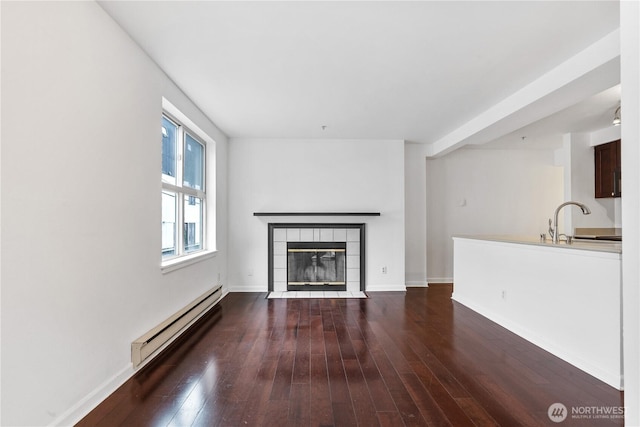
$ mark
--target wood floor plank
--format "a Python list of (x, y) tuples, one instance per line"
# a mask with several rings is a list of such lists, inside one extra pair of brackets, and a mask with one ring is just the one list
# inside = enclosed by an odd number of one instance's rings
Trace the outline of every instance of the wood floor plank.
[(478, 403), (475, 399), (470, 397), (468, 398), (456, 398), (456, 402), (473, 422), (475, 426), (482, 427), (491, 427), (499, 425)]
[(411, 397), (409, 392), (404, 388), (391, 390), (391, 395), (395, 402), (403, 422), (407, 426), (427, 426), (428, 424), (422, 415), (418, 407)]
[(332, 409), (335, 427), (352, 427), (357, 425), (357, 423), (351, 402), (333, 402), (332, 405)]
[(377, 412), (376, 414), (378, 418), (379, 423), (381, 427), (395, 427), (400, 426), (404, 424), (400, 415), (398, 412)]
[(260, 420), (258, 425), (268, 427), (281, 427), (289, 425), (288, 417), (289, 409), (289, 400), (275, 400), (277, 401), (270, 400), (267, 404), (265, 414)]
[[(310, 374), (310, 357), (311, 353), (310, 330), (308, 316), (306, 316), (306, 321), (304, 325), (299, 325), (297, 335), (295, 353), (294, 368), (292, 382), (298, 384), (309, 384)], [(308, 306), (307, 302), (304, 306)], [(301, 322), (303, 318), (301, 315)]]
[(341, 357), (344, 360), (352, 360), (356, 359), (356, 355), (351, 341), (351, 337), (348, 332), (344, 319), (344, 318), (339, 311), (333, 317), (334, 326), (340, 349)]
[(365, 380), (369, 389), (369, 392), (373, 400), (375, 407), (378, 412), (392, 412), (397, 411), (395, 404), (383, 379), (381, 374), (376, 365), (365, 343), (361, 341), (354, 341), (354, 346), (357, 350), (358, 360)]
[(405, 338), (411, 345), (414, 352), (419, 356), (420, 360), (409, 363), (415, 373), (422, 374), (422, 378), (429, 378), (429, 383), (434, 377), (436, 382), (444, 387), (450, 396), (460, 398), (466, 397), (469, 395), (467, 390), (459, 383), (455, 374), (450, 371), (430, 350), (430, 349), (417, 339), (408, 334)]
[[(241, 420), (244, 413), (247, 402), (245, 401), (226, 401), (222, 412), (216, 423), (209, 425), (222, 427), (231, 426), (238, 426), (243, 425)], [(188, 423), (186, 424), (180, 423), (175, 426), (180, 426), (189, 425)]]
[(423, 384), (417, 376), (413, 374), (403, 374), (402, 379), (409, 393), (429, 425), (446, 426), (450, 425), (457, 426), (470, 425), (468, 418), (464, 412), (449, 395), (446, 399), (441, 395), (433, 397), (427, 388), (432, 385), (429, 383)]
[(325, 332), (324, 336), (325, 340), (326, 356), (329, 382), (331, 393), (331, 402), (350, 402), (350, 397), (340, 351), (337, 337), (335, 332)]
[(226, 396), (228, 401), (237, 402), (246, 400), (246, 396), (250, 393), (254, 385), (260, 369), (263, 356), (268, 345), (268, 332), (265, 331), (254, 338), (254, 344), (245, 357), (239, 354), (236, 359), (242, 362), (237, 365), (237, 370), (234, 374), (233, 381), (228, 383), (228, 392)]
[(294, 358), (294, 352), (292, 351), (283, 350), (281, 353), (276, 370), (275, 376), (273, 381), (273, 385), (270, 397), (270, 400), (288, 400), (290, 396), (291, 392), (292, 377)]
[(375, 427), (379, 425), (376, 415), (376, 409), (370, 396), (368, 388), (361, 371), (360, 366), (357, 360), (349, 359), (344, 361), (345, 370), (352, 403), (358, 425)]
[(310, 392), (310, 421), (309, 425), (318, 426), (329, 426), (334, 424), (328, 373), (326, 360), (324, 354), (312, 354), (310, 358), (311, 383)]
[(307, 383), (295, 383), (297, 384), (292, 384), (291, 397), (289, 404), (288, 423), (289, 425), (300, 426), (305, 426), (310, 424), (311, 414), (310, 402), (311, 398), (310, 393), (310, 385)]
[(325, 354), (324, 339), (324, 334), (323, 327), (322, 318), (321, 314), (311, 315), (310, 322), (309, 330), (310, 340), (310, 355), (319, 354)]
[[(365, 299), (321, 299), (267, 300), (264, 293), (229, 293), (214, 309), (80, 421), (77, 425), (82, 427), (153, 426), (394, 426), (529, 426), (554, 425), (546, 414), (550, 404), (559, 402), (571, 407), (624, 407), (623, 394), (452, 300), (452, 286), (438, 285), (427, 288), (410, 288), (406, 292), (375, 292)], [(566, 418), (562, 426), (623, 426), (623, 418), (589, 420)]]
[(270, 358), (264, 358), (261, 364), (254, 382), (254, 385), (250, 393), (246, 396), (247, 404), (245, 407), (245, 411), (242, 417), (242, 425), (253, 426), (260, 426), (266, 414), (274, 378), (277, 367), (277, 360)]

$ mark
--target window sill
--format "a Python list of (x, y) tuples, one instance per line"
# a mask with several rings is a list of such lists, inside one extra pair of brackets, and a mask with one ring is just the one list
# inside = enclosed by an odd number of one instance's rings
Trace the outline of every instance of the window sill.
[(183, 268), (201, 261), (215, 257), (217, 255), (217, 251), (213, 250), (207, 250), (173, 259), (161, 262), (161, 270), (162, 274), (164, 274)]

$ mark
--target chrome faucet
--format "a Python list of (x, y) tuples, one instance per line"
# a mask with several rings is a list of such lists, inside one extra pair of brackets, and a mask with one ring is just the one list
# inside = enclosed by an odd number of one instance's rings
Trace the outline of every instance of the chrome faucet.
[(564, 207), (570, 205), (575, 205), (581, 208), (583, 214), (586, 215), (592, 214), (591, 213), (590, 209), (585, 205), (581, 203), (573, 201), (569, 201), (561, 204), (555, 211), (554, 216), (553, 227), (552, 229), (551, 223), (551, 219), (549, 219), (549, 232), (552, 238), (553, 243), (555, 244), (559, 243), (558, 220), (558, 215), (560, 210)]

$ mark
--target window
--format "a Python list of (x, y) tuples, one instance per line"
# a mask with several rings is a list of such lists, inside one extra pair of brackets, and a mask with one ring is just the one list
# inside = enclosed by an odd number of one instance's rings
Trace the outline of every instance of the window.
[(162, 256), (163, 260), (175, 258), (205, 250), (205, 241), (206, 195), (205, 191), (206, 151), (206, 146), (205, 142), (178, 120), (165, 112), (162, 117)]

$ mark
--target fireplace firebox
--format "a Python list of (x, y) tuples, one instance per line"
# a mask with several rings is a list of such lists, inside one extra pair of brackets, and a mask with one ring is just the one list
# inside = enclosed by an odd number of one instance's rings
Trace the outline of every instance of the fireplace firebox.
[(304, 290), (346, 290), (346, 242), (287, 242), (287, 290), (291, 291)]

